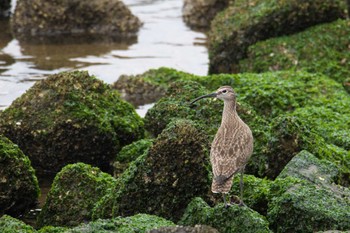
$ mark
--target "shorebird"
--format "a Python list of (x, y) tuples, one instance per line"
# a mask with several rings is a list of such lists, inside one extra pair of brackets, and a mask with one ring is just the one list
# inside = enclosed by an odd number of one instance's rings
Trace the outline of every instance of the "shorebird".
[(210, 161), (212, 165), (213, 179), (211, 189), (213, 193), (221, 193), (226, 207), (230, 205), (227, 202), (227, 195), (231, 188), (234, 175), (240, 172), (240, 205), (244, 205), (243, 198), (243, 175), (245, 167), (253, 151), (253, 137), (250, 129), (237, 114), (236, 107), (236, 95), (231, 86), (221, 86), (216, 92), (198, 97), (191, 102), (191, 105), (197, 101), (204, 98), (217, 98), (224, 101), (224, 105), (221, 124), (211, 145), (210, 156)]

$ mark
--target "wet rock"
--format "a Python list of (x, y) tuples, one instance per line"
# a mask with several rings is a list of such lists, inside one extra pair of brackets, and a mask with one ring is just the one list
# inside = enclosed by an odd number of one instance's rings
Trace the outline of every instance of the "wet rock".
[(179, 79), (185, 76), (190, 76), (190, 74), (163, 67), (158, 69), (152, 69), (142, 74), (134, 76), (123, 75), (113, 84), (113, 88), (117, 89), (121, 94), (122, 98), (131, 103), (135, 106), (143, 105), (155, 102), (165, 95), (167, 89), (169, 84), (174, 81)]
[(130, 163), (145, 153), (148, 153), (148, 149), (151, 147), (153, 140), (147, 139), (142, 139), (140, 140), (135, 142), (122, 148), (122, 149), (118, 154), (115, 159), (113, 163), (113, 173), (114, 177), (117, 177), (123, 173), (128, 167)]
[(46, 201), (38, 218), (37, 226), (42, 227), (46, 225), (59, 226), (75, 226), (82, 222), (91, 220), (91, 211), (97, 201), (105, 195), (108, 189), (112, 187), (115, 180), (108, 174), (101, 172), (100, 169), (81, 163), (68, 165), (61, 170), (56, 176), (46, 199)]
[(337, 166), (333, 163), (326, 160), (321, 160), (317, 159), (314, 155), (305, 150), (303, 150), (293, 157), (291, 161), (286, 165), (282, 171), (278, 176), (278, 178), (282, 178), (293, 177), (308, 181), (312, 183), (321, 185), (326, 184), (330, 184), (336, 181), (339, 174), (339, 170)]
[(323, 138), (305, 124), (304, 119), (291, 116), (279, 116), (271, 126), (271, 134), (268, 145), (265, 152), (265, 156), (267, 156), (267, 169), (266, 173), (268, 177), (275, 178), (283, 169), (292, 158), (302, 150), (307, 150), (318, 158), (321, 159), (325, 159), (338, 164), (338, 165), (343, 176), (336, 182), (345, 185), (349, 182), (349, 177), (350, 165), (348, 161), (350, 161), (350, 153), (347, 151), (332, 144), (328, 144)]
[(193, 227), (185, 226), (181, 226), (167, 227), (163, 227), (156, 229), (150, 231), (149, 233), (219, 233), (217, 230), (209, 226), (201, 225), (197, 225)]
[(121, 149), (125, 145), (142, 138), (144, 134), (143, 123), (131, 105), (122, 100), (117, 92), (113, 90), (106, 84), (85, 72), (76, 71), (74, 72), (65, 72), (49, 76), (47, 79), (39, 81), (24, 94), (13, 102), (11, 106), (1, 113), (0, 124), (0, 131), (18, 145), (31, 160), (34, 168), (42, 173), (48, 171), (55, 173), (68, 163), (83, 162), (99, 167), (105, 171), (109, 170), (109, 163)]
[(116, 0), (111, 1), (105, 0), (82, 1), (78, 0), (69, 1), (69, 0), (50, 2), (39, 0), (18, 0), (12, 20), (12, 30), (17, 39), (24, 40), (29, 40), (42, 37), (69, 36), (74, 36), (119, 37), (127, 37), (134, 36), (141, 25), (140, 20), (132, 14), (122, 1)]
[(209, 28), (211, 22), (216, 15), (217, 13), (221, 11), (227, 7), (230, 1), (231, 0), (184, 0), (184, 5), (182, 11), (183, 18), (186, 24), (191, 27), (194, 28)]
[[(267, 213), (268, 204), (269, 200), (270, 188), (272, 181), (265, 178), (259, 178), (252, 175), (244, 175), (243, 182), (244, 180), (244, 186), (243, 199), (245, 204), (250, 208), (256, 211), (265, 217)], [(231, 197), (236, 197), (236, 200), (239, 200), (240, 190), (240, 176), (238, 175), (233, 178), (233, 184), (230, 193)], [(219, 200), (222, 202), (222, 199)]]
[(64, 233), (68, 230), (70, 229), (66, 227), (58, 227), (50, 226), (46, 226), (38, 230), (38, 233)]
[(0, 232), (7, 233), (15, 232), (28, 233), (35, 233), (36, 231), (34, 228), (17, 219), (14, 218), (7, 215), (3, 215), (0, 219)]
[(0, 3), (0, 20), (1, 18), (5, 18), (9, 17), (11, 8), (11, 0), (2, 0)]
[(276, 232), (312, 232), (323, 231), (331, 229), (338, 230), (350, 230), (350, 193), (349, 189), (340, 187), (335, 193), (334, 190), (315, 185), (309, 182), (300, 180), (296, 178), (289, 177), (284, 179), (276, 179), (271, 188), (271, 194), (272, 198), (269, 206), (267, 218), (269, 219), (271, 229)]
[(322, 73), (342, 84), (350, 93), (349, 79), (350, 73), (349, 53), (346, 52), (350, 41), (348, 35), (350, 32), (350, 24), (348, 20), (339, 20), (332, 23), (324, 24), (312, 27), (302, 32), (292, 35), (278, 38), (274, 38), (254, 44), (248, 48), (247, 58), (239, 62), (239, 68), (240, 72), (261, 72), (292, 69), (295, 70), (305, 70), (314, 73)]
[(184, 118), (193, 120), (212, 127), (208, 129), (208, 134), (214, 135), (219, 127), (221, 120), (222, 103), (218, 101), (209, 103), (202, 104), (201, 108), (196, 109), (197, 103), (192, 109), (189, 102), (196, 98), (196, 97), (213, 92), (207, 89), (196, 82), (190, 81), (176, 81), (169, 85), (166, 96), (161, 99), (146, 113), (144, 121), (145, 121), (145, 128), (155, 136), (161, 133), (162, 131), (173, 118)]
[(252, 210), (247, 207), (241, 207), (238, 205), (233, 205), (228, 208), (225, 208), (224, 204), (220, 204), (215, 206), (216, 207), (211, 207), (205, 202), (200, 198), (194, 198), (188, 206), (185, 213), (178, 224), (185, 225), (189, 225), (202, 224), (211, 226), (217, 229), (220, 233), (243, 232), (270, 232), (268, 227), (268, 223), (263, 216)]
[(14, 216), (18, 216), (36, 205), (40, 192), (37, 179), (35, 175), (35, 172), (31, 165), (31, 163), (27, 156), (25, 156), (18, 146), (13, 143), (4, 136), (0, 135), (0, 215), (7, 214)]
[(176, 221), (182, 216), (184, 210), (193, 197), (200, 196), (209, 199), (210, 183), (209, 144), (208, 137), (201, 126), (188, 120), (180, 119), (171, 122), (163, 132), (159, 135), (150, 148), (148, 153), (141, 156), (133, 162), (130, 166), (118, 179), (115, 189), (110, 191), (96, 206), (94, 213), (94, 218), (106, 218), (114, 216), (125, 216), (132, 215), (136, 213), (144, 213), (153, 214)]
[(266, 39), (299, 32), (311, 26), (326, 22), (331, 22), (340, 18), (346, 18), (346, 5), (344, 1), (322, 0), (307, 0), (280, 1), (274, 0), (254, 0), (248, 2), (244, 0), (236, 0), (233, 4), (222, 13), (217, 16), (212, 22), (211, 30), (209, 36), (209, 73), (234, 73), (239, 72), (238, 62), (247, 56), (247, 50), (249, 46)]
[(73, 233), (77, 232), (81, 233), (96, 232), (117, 232), (140, 233), (144, 233), (148, 232), (153, 229), (161, 227), (170, 226), (176, 225), (172, 222), (163, 218), (156, 216), (144, 214), (139, 214), (129, 217), (121, 218), (123, 217), (118, 217), (111, 219), (102, 219), (85, 224), (82, 224), (67, 231), (64, 233)]

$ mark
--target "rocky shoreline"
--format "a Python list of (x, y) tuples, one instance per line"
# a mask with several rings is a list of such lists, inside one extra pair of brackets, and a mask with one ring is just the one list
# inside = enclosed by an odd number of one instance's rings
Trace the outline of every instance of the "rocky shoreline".
[[(311, 2), (290, 1), (289, 5), (270, 0), (251, 1), (249, 6), (243, 1), (228, 2), (228, 6), (213, 19), (209, 32), (210, 50), (210, 75), (199, 76), (164, 67), (133, 76), (124, 76), (113, 85), (108, 85), (84, 71), (62, 72), (39, 81), (0, 114), (0, 232), (41, 232), (275, 232), (301, 232), (350, 231), (350, 141), (349, 48), (350, 40), (347, 32), (349, 25), (346, 15), (346, 3), (341, 1)], [(220, 123), (222, 103), (214, 100), (210, 105), (188, 104), (195, 97), (211, 92), (221, 85), (231, 85), (238, 94), (238, 113), (252, 130), (254, 138), (254, 152), (246, 168), (244, 197), (247, 207), (234, 205), (226, 209), (218, 196), (210, 192), (211, 172), (209, 159), (210, 143)], [(17, 219), (36, 206), (40, 193), (38, 181), (49, 173), (56, 174), (45, 203), (33, 227)], [(134, 105), (155, 102), (143, 119), (136, 114)], [(239, 191), (239, 180), (236, 176), (230, 193), (233, 203)], [(283, 27), (291, 22), (295, 25), (284, 32)], [(257, 28), (264, 28), (263, 37)], [(265, 28), (267, 22), (273, 26)]]

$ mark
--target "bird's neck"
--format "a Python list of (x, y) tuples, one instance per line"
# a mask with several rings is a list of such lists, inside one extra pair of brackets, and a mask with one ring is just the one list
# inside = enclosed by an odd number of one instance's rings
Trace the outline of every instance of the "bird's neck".
[(239, 122), (240, 119), (237, 113), (236, 108), (236, 101), (224, 101), (224, 107), (222, 116), (222, 120), (221, 124), (222, 126), (227, 125), (231, 125)]

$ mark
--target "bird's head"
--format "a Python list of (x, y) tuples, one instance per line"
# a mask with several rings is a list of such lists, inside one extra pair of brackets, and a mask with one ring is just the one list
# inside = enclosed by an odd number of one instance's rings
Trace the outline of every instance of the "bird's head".
[(216, 92), (209, 94), (201, 96), (193, 100), (190, 104), (192, 104), (201, 99), (206, 98), (216, 98), (220, 99), (224, 101), (235, 101), (236, 99), (236, 95), (232, 87), (228, 86), (223, 86), (219, 88), (218, 88)]

